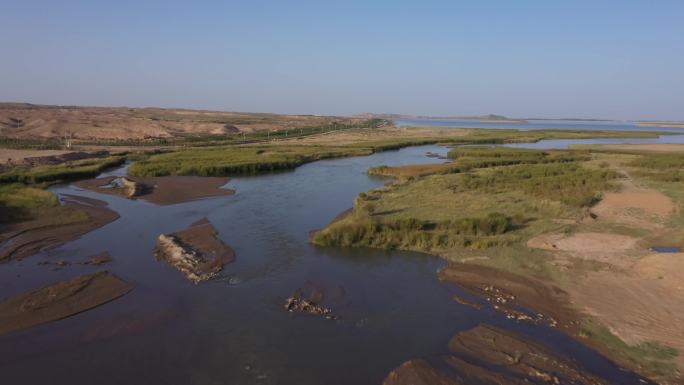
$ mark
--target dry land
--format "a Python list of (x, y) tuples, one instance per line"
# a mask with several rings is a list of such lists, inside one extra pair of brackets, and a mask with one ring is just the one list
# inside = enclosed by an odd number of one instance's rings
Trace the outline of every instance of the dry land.
[(0, 136), (8, 138), (23, 139), (61, 139), (66, 135), (75, 140), (117, 140), (121, 141), (134, 140), (167, 139), (186, 136), (215, 136), (287, 129), (353, 125), (367, 122), (373, 119), (301, 115), (283, 115), (260, 113), (248, 113), (179, 109), (108, 107), (51, 106), (17, 103), (0, 103)]

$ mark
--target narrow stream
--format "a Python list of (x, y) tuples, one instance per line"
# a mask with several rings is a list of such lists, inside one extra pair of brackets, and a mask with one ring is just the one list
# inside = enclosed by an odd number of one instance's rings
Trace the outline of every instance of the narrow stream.
[[(640, 383), (637, 377), (622, 371), (600, 355), (550, 328), (515, 323), (490, 309), (476, 310), (452, 301), (453, 293), (472, 298), (451, 285), (438, 283), (436, 272), (445, 262), (431, 256), (407, 252), (313, 247), (307, 242), (309, 231), (322, 227), (349, 206), (357, 193), (381, 186), (385, 181), (366, 175), (369, 166), (443, 162), (426, 156), (426, 151), (446, 155), (446, 147), (423, 146), (359, 157), (314, 162), (285, 173), (231, 179), (227, 186), (236, 190), (237, 194), (163, 207), (87, 191), (70, 186), (54, 188), (57, 194), (74, 194), (105, 200), (122, 218), (57, 249), (0, 267), (0, 292), (6, 296), (92, 271), (93, 267), (73, 265), (57, 271), (37, 263), (46, 259), (74, 261), (107, 250), (115, 260), (104, 267), (137, 286), (132, 293), (106, 305), (60, 321), (0, 337), (0, 384), (63, 384), (308, 384), (315, 385), (380, 384), (390, 370), (411, 358), (446, 353), (448, 340), (457, 332), (484, 322), (518, 331), (548, 343), (577, 360), (589, 370), (620, 384)], [(157, 235), (182, 229), (205, 216), (215, 225), (221, 239), (236, 250), (238, 261), (226, 267), (224, 279), (194, 286), (170, 266), (154, 261), (153, 250)], [(283, 308), (284, 301), (296, 288), (323, 288), (331, 308), (342, 318), (335, 321), (288, 313)]]

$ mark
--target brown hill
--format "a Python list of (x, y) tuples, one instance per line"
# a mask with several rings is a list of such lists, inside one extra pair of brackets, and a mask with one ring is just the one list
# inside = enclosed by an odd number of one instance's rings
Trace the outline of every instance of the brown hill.
[(223, 112), (200, 110), (149, 108), (54, 106), (37, 105), (22, 103), (0, 103), (0, 137), (25, 139), (30, 138), (57, 138), (70, 134), (75, 139), (130, 139), (167, 138), (192, 135), (218, 135), (279, 129), (321, 126), (335, 122), (346, 123), (365, 120), (358, 118), (345, 118), (303, 115), (283, 115), (260, 113)]

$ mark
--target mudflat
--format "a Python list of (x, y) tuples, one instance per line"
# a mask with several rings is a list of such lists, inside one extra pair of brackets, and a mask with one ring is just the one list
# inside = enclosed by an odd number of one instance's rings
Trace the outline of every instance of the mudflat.
[(143, 200), (160, 205), (170, 205), (204, 198), (230, 195), (234, 194), (234, 190), (222, 188), (230, 179), (223, 177), (172, 176), (158, 177), (130, 177), (125, 178), (141, 186), (141, 191), (133, 195), (127, 194), (124, 188), (112, 187), (113, 182), (119, 177), (109, 177), (85, 180), (74, 183), (78, 187), (97, 192)]
[(0, 335), (68, 317), (93, 308), (118, 298), (130, 292), (134, 286), (122, 280), (108, 272), (104, 271), (80, 276), (69, 280), (56, 283), (0, 302)]
[(62, 199), (65, 207), (69, 212), (81, 217), (70, 223), (64, 223), (52, 217), (57, 213), (50, 213), (29, 221), (8, 225), (0, 230), (0, 263), (15, 259), (22, 259), (40, 251), (56, 247), (69, 241), (74, 240), (87, 233), (114, 221), (119, 218), (119, 214), (108, 208), (106, 202), (94, 199), (65, 194)]
[(450, 354), (442, 356), (408, 361), (391, 372), (382, 384), (387, 385), (419, 385), (528, 384), (609, 384), (606, 380), (586, 372), (573, 361), (559, 355), (550, 349), (529, 339), (489, 325), (483, 324), (455, 335), (449, 343)]

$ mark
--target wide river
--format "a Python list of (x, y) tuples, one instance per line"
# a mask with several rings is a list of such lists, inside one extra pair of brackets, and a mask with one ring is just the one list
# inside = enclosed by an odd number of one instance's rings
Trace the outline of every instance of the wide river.
[[(314, 162), (290, 172), (232, 179), (228, 184), (237, 194), (167, 206), (158, 206), (64, 186), (52, 189), (59, 194), (73, 194), (105, 200), (122, 218), (52, 251), (0, 266), (0, 292), (3, 297), (95, 270), (91, 267), (74, 265), (58, 270), (37, 263), (46, 260), (77, 261), (106, 250), (115, 260), (104, 267), (137, 286), (129, 295), (82, 314), (0, 338), (0, 384), (14, 385), (27, 384), (180, 384), (280, 384), (315, 385), (380, 384), (387, 373), (408, 359), (446, 353), (448, 340), (457, 332), (485, 322), (522, 333), (545, 342), (581, 363), (586, 369), (619, 384), (640, 383), (636, 377), (624, 372), (600, 355), (551, 328), (516, 323), (487, 307), (480, 311), (454, 302), (452, 294), (474, 299), (451, 285), (438, 282), (436, 272), (445, 262), (427, 255), (406, 252), (314, 247), (307, 242), (309, 231), (322, 227), (350, 205), (357, 193), (384, 185), (384, 180), (367, 176), (369, 166), (443, 162), (426, 156), (426, 152), (446, 153), (443, 147), (423, 146), (359, 157)], [(205, 216), (215, 225), (221, 239), (236, 250), (237, 262), (226, 266), (223, 279), (194, 286), (168, 264), (154, 261), (153, 250), (158, 234), (180, 230)], [(284, 311), (284, 301), (297, 288), (324, 290), (329, 305), (342, 319), (334, 321)]]

